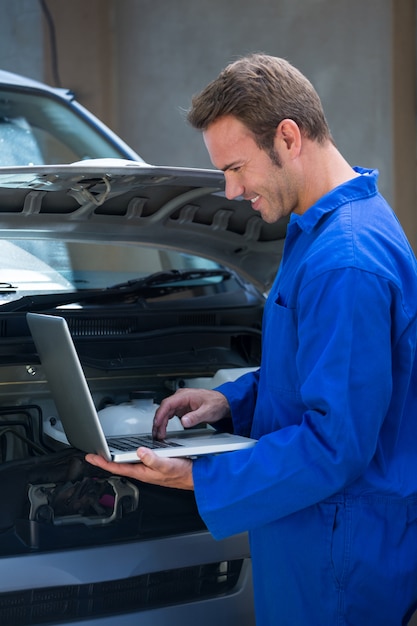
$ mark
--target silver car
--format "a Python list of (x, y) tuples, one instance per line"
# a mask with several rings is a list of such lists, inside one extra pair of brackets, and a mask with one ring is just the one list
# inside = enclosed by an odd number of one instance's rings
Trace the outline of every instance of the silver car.
[[(16, 159), (0, 166), (0, 463), (0, 623), (9, 626), (55, 624), (167, 626), (197, 622), (199, 626), (254, 625), (250, 554), (246, 534), (215, 542), (201, 521), (192, 493), (156, 487), (109, 475), (85, 463), (83, 453), (69, 445), (26, 322), (27, 311), (60, 315), (66, 318), (106, 435), (149, 430), (155, 410), (162, 399), (184, 385), (211, 388), (259, 365), (264, 298), (279, 264), (287, 224), (267, 225), (245, 200), (226, 200), (222, 173), (217, 171), (149, 166), (88, 115), (73, 110), (79, 122), (65, 124), (57, 112), (63, 104), (55, 100), (48, 110), (68, 144), (70, 129), (86, 122), (93, 135), (82, 135), (92, 149), (73, 139), (69, 164), (51, 165), (44, 146), (52, 144), (38, 128), (49, 96), (47, 91), (35, 95), (20, 87), (14, 92), (10, 86), (0, 105), (5, 140), (10, 149), (18, 148)], [(25, 103), (8, 116), (5, 101)], [(28, 100), (40, 116), (28, 114)]]

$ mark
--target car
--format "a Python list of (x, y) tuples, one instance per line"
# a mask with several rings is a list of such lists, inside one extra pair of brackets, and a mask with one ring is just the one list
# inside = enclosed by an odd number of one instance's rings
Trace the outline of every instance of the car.
[(199, 515), (193, 493), (148, 485), (110, 475), (86, 463), (83, 452), (69, 446), (27, 323), (27, 311), (62, 316), (67, 322), (105, 434), (132, 432), (132, 425), (150, 428), (154, 413), (161, 400), (182, 386), (210, 388), (260, 366), (262, 319), (265, 297), (280, 261), (287, 223), (266, 224), (243, 198), (227, 200), (221, 171), (149, 165), (127, 159), (94, 159), (67, 164), (10, 166), (0, 167), (0, 491), (2, 498), (0, 521), (0, 623), (15, 626), (30, 624), (160, 626), (183, 623), (254, 626), (250, 552), (246, 533), (220, 541), (213, 540)]
[(76, 100), (74, 94), (68, 89), (51, 87), (45, 84), (17, 74), (0, 70), (0, 166), (10, 166), (67, 163), (96, 158), (117, 158), (143, 162), (142, 158), (128, 145), (96, 117)]

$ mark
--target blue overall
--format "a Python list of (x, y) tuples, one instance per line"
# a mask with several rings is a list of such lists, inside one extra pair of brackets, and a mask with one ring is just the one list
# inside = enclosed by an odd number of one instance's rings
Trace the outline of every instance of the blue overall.
[(332, 190), (301, 216), (291, 216), (280, 270), (266, 303), (263, 326), (263, 349), (260, 369), (218, 388), (229, 400), (235, 432), (260, 439), (253, 449), (197, 459), (193, 467), (196, 497), (200, 513), (214, 537), (219, 538), (249, 530), (253, 568), (257, 626), (394, 626), (406, 623), (417, 604), (417, 263), (394, 213), (377, 191), (377, 171), (355, 168), (363, 175)]

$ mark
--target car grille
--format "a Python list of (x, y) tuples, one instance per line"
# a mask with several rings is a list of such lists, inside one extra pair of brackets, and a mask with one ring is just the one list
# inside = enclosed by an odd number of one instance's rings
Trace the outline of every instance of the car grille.
[(38, 588), (30, 590), (0, 593), (0, 623), (9, 626), (23, 626), (46, 624), (58, 624), (65, 621), (76, 621), (106, 616), (115, 616), (125, 613), (135, 612), (211, 598), (229, 593), (233, 590), (238, 581), (243, 562), (242, 560), (232, 560), (152, 573), (106, 582)]
[(72, 318), (67, 319), (71, 334), (75, 337), (97, 337), (118, 336), (134, 334), (138, 332), (140, 328), (138, 317), (127, 317), (123, 318), (82, 319)]
[[(115, 337), (135, 334), (144, 330), (144, 322), (140, 317), (134, 316), (122, 316), (124, 317), (92, 318), (84, 318), (68, 317), (67, 320), (71, 333), (75, 337)], [(197, 327), (202, 326), (207, 327), (212, 326), (216, 326), (216, 314), (208, 314), (200, 313), (198, 314), (192, 314), (178, 315), (177, 318), (171, 317), (169, 323), (169, 327), (177, 329), (178, 327), (185, 326)]]

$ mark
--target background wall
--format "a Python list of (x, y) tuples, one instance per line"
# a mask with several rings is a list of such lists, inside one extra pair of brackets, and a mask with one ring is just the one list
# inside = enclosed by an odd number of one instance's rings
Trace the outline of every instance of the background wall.
[[(205, 150), (198, 133), (184, 125), (182, 111), (189, 106), (191, 95), (200, 89), (230, 61), (247, 52), (260, 51), (287, 58), (307, 75), (320, 93), (336, 141), (352, 162), (381, 167), (385, 172), (385, 184), (389, 188), (392, 183), (389, 161), (392, 148), (390, 128), (391, 120), (391, 78), (390, 65), (391, 43), (391, 2), (384, 0), (252, 0), (201, 0), (194, 2), (187, 0), (119, 0), (120, 9), (115, 12), (115, 31), (119, 34), (116, 61), (117, 84), (121, 93), (130, 93), (130, 98), (121, 100), (117, 124), (122, 134), (130, 132), (138, 141), (136, 148), (149, 162), (210, 165)], [(126, 59), (133, 61), (126, 66)]]
[(0, 0), (0, 68), (6, 70), (28, 75), (30, 77), (40, 79), (43, 74), (44, 59), (43, 40), (43, 24), (41, 11), (37, 0)]
[(417, 244), (417, 207), (415, 178), (416, 144), (415, 0), (255, 0), (70, 0), (0, 0), (0, 67), (71, 88), (81, 102), (99, 116), (150, 163), (211, 167), (200, 134), (188, 127), (184, 119), (192, 94), (199, 90), (230, 61), (247, 52), (262, 51), (287, 58), (308, 76), (319, 92), (336, 142), (350, 163), (379, 168), (381, 191), (394, 206), (412, 242)]

